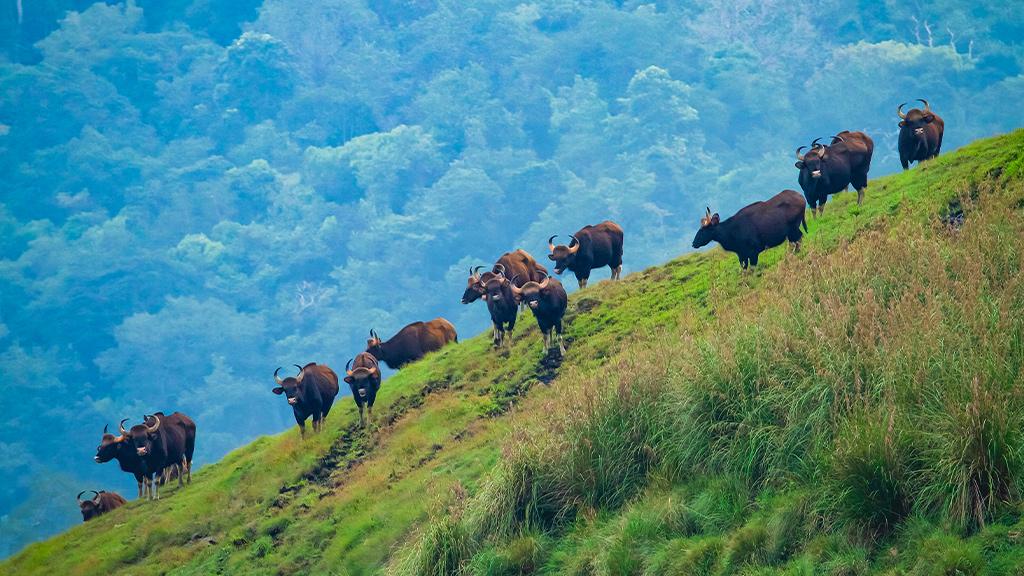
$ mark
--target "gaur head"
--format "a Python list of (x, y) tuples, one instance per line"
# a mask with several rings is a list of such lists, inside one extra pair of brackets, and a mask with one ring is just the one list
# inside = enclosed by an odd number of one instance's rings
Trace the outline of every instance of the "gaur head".
[(521, 288), (517, 288), (514, 281), (516, 277), (513, 278), (510, 284), (510, 288), (518, 303), (524, 303), (532, 309), (536, 309), (539, 304), (541, 292), (548, 287), (550, 278), (546, 276), (541, 282), (530, 281), (525, 283)]
[(552, 240), (558, 236), (554, 235), (549, 238), (549, 253), (548, 258), (555, 262), (555, 273), (560, 274), (566, 269), (571, 267), (574, 263), (580, 245), (578, 240), (575, 236), (570, 235), (571, 242), (569, 246), (561, 245), (555, 246)]
[(381, 359), (382, 351), (381, 344), (382, 346), (382, 341), (377, 334), (374, 329), (370, 329), (370, 336), (367, 340), (367, 346), (366, 351), (378, 359)]
[(485, 292), (483, 297), (490, 302), (499, 303), (503, 301), (506, 295), (504, 287), (511, 284), (508, 278), (505, 277), (503, 273), (496, 273), (483, 284)]
[[(83, 517), (83, 521), (88, 521), (97, 516), (101, 513), (99, 506), (99, 497), (100, 493), (94, 490), (84, 490), (77, 495), (77, 501)], [(94, 497), (90, 499), (82, 500), (81, 496), (86, 492), (90, 492), (94, 493)]]
[(285, 394), (288, 404), (293, 406), (302, 402), (302, 387), (300, 386), (303, 376), (303, 370), (301, 366), (295, 364), (299, 371), (295, 377), (290, 376), (283, 379), (278, 376), (279, 371), (283, 368), (279, 367), (274, 371), (274, 376), (277, 386), (271, 390), (273, 393), (278, 395)]
[(699, 248), (704, 246), (711, 242), (714, 238), (714, 232), (720, 221), (719, 213), (712, 214), (709, 207), (707, 207), (705, 216), (701, 220), (701, 227), (698, 231), (692, 245), (694, 249)]
[[(98, 463), (104, 463), (108, 462), (116, 457), (118, 449), (123, 441), (127, 440), (127, 436), (123, 434), (118, 437), (108, 432), (108, 426), (105, 424), (100, 444), (98, 445), (96, 454), (93, 460)], [(123, 425), (127, 418), (121, 421), (121, 428), (123, 431)]]
[(131, 446), (135, 448), (136, 454), (141, 457), (148, 455), (153, 451), (153, 443), (157, 438), (159, 429), (161, 425), (161, 420), (154, 417), (144, 417), (144, 423), (132, 426), (130, 430), (125, 430), (122, 422), (120, 429), (122, 435), (126, 436)]
[(924, 131), (926, 126), (935, 120), (935, 115), (931, 112), (929, 104), (925, 99), (917, 99), (925, 105), (924, 111), (915, 107), (905, 114), (901, 110), (906, 103), (898, 105), (897, 113), (901, 120), (898, 126), (909, 129), (915, 138), (923, 140), (925, 137)]
[(346, 365), (346, 374), (344, 381), (353, 387), (354, 394), (358, 396), (360, 400), (366, 400), (368, 395), (372, 395), (373, 391), (371, 387), (373, 379), (379, 374), (379, 370), (377, 366), (369, 367), (358, 367), (354, 369), (349, 369), (353, 361), (351, 358)]
[[(480, 275), (479, 270), (485, 266), (477, 266), (470, 269), (470, 275), (467, 281), (467, 287), (461, 299), (461, 303), (468, 304), (482, 298), (486, 301), (486, 294), (485, 283), (497, 274), (492, 271), (487, 271)], [(504, 269), (500, 264), (499, 264), (494, 267)]]
[(810, 151), (802, 155), (801, 152), (806, 146), (799, 147), (796, 151), (796, 155), (797, 161), (794, 165), (803, 172), (805, 171), (812, 179), (821, 178), (823, 174), (822, 170), (824, 166), (828, 153), (827, 146), (818, 143), (821, 138), (817, 138), (812, 142)]

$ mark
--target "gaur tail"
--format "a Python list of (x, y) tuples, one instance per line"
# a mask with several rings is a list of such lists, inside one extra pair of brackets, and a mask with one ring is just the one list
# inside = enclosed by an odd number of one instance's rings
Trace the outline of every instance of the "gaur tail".
[(801, 215), (801, 224), (804, 231), (806, 234), (808, 231), (808, 227), (807, 227), (805, 215), (806, 215), (806, 208)]

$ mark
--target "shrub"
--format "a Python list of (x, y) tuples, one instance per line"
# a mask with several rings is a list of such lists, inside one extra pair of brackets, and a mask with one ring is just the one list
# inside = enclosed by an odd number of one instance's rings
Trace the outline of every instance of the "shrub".
[(842, 518), (855, 523), (873, 536), (887, 533), (910, 512), (912, 500), (910, 478), (912, 470), (910, 462), (911, 445), (908, 439), (908, 425), (897, 413), (893, 406), (886, 409), (865, 410), (851, 415), (836, 437), (836, 446), (829, 460), (825, 480), (831, 506)]
[(924, 500), (939, 508), (955, 525), (969, 531), (984, 527), (986, 522), (1002, 504), (1019, 496), (1019, 483), (1022, 476), (1022, 428), (1024, 424), (1024, 407), (1016, 394), (1002, 392), (998, 385), (975, 378), (969, 388), (969, 397), (961, 400), (960, 395), (951, 394), (943, 409), (931, 413), (933, 426), (928, 433), (929, 444), (926, 460)]

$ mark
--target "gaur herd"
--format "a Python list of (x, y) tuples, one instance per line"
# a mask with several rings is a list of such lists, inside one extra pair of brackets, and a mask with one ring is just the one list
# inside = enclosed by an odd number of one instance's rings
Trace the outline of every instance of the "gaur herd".
[[(829, 196), (847, 190), (851, 184), (857, 192), (857, 205), (862, 203), (875, 144), (865, 132), (844, 130), (832, 136), (827, 145), (818, 138), (796, 150), (798, 181), (804, 195), (787, 189), (768, 199), (752, 203), (723, 221), (707, 207), (692, 245), (696, 249), (715, 241), (738, 256), (742, 270), (757, 265), (760, 252), (788, 241), (796, 252), (807, 229), (805, 203), (815, 218), (822, 213)], [(543, 352), (565, 354), (562, 323), (568, 301), (565, 287), (528, 253), (519, 249), (503, 254), (487, 272), (480, 272), (485, 266), (472, 266), (461, 301), (465, 305), (484, 299), (492, 324), (493, 347), (502, 348), (508, 343), (521, 308), (531, 311), (543, 336)], [(159, 487), (177, 476), (179, 487), (190, 482), (197, 425), (185, 414), (156, 412), (126, 430), (122, 419), (117, 436), (105, 427), (94, 459), (98, 464), (116, 460), (121, 470), (135, 475), (139, 498), (159, 499)], [(385, 342), (371, 328), (366, 349), (347, 362), (344, 379), (358, 408), (361, 427), (372, 423), (372, 409), (381, 385), (380, 361), (394, 370), (458, 340), (454, 325), (442, 317), (430, 321), (410, 323)], [(586, 288), (592, 271), (607, 266), (614, 281), (621, 276), (624, 232), (616, 222), (608, 221), (584, 227), (569, 236), (568, 245), (554, 244), (555, 234), (548, 239), (549, 257), (558, 276), (568, 269), (575, 275), (580, 289)], [(296, 375), (280, 378), (280, 367), (274, 371), (274, 394), (285, 396), (297, 423), (301, 437), (305, 437), (305, 421), (311, 418), (314, 433), (320, 431), (339, 391), (338, 376), (330, 367), (312, 362), (298, 368)], [(924, 99), (918, 99), (925, 107), (902, 111), (906, 103), (897, 106), (899, 120), (898, 150), (902, 168), (939, 156), (945, 124)], [(76, 496), (84, 522), (124, 505), (126, 499), (114, 492), (86, 490)], [(84, 493), (94, 493), (94, 498), (82, 500)]]

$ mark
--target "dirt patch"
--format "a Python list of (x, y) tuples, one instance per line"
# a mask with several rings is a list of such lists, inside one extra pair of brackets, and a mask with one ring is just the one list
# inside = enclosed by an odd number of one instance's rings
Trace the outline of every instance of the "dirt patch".
[(601, 304), (601, 300), (595, 298), (583, 297), (575, 301), (575, 309), (578, 314), (586, 314)]
[(962, 228), (966, 217), (965, 210), (959, 198), (955, 198), (949, 201), (948, 205), (944, 208), (940, 214), (940, 219), (947, 229), (953, 231), (957, 231)]

